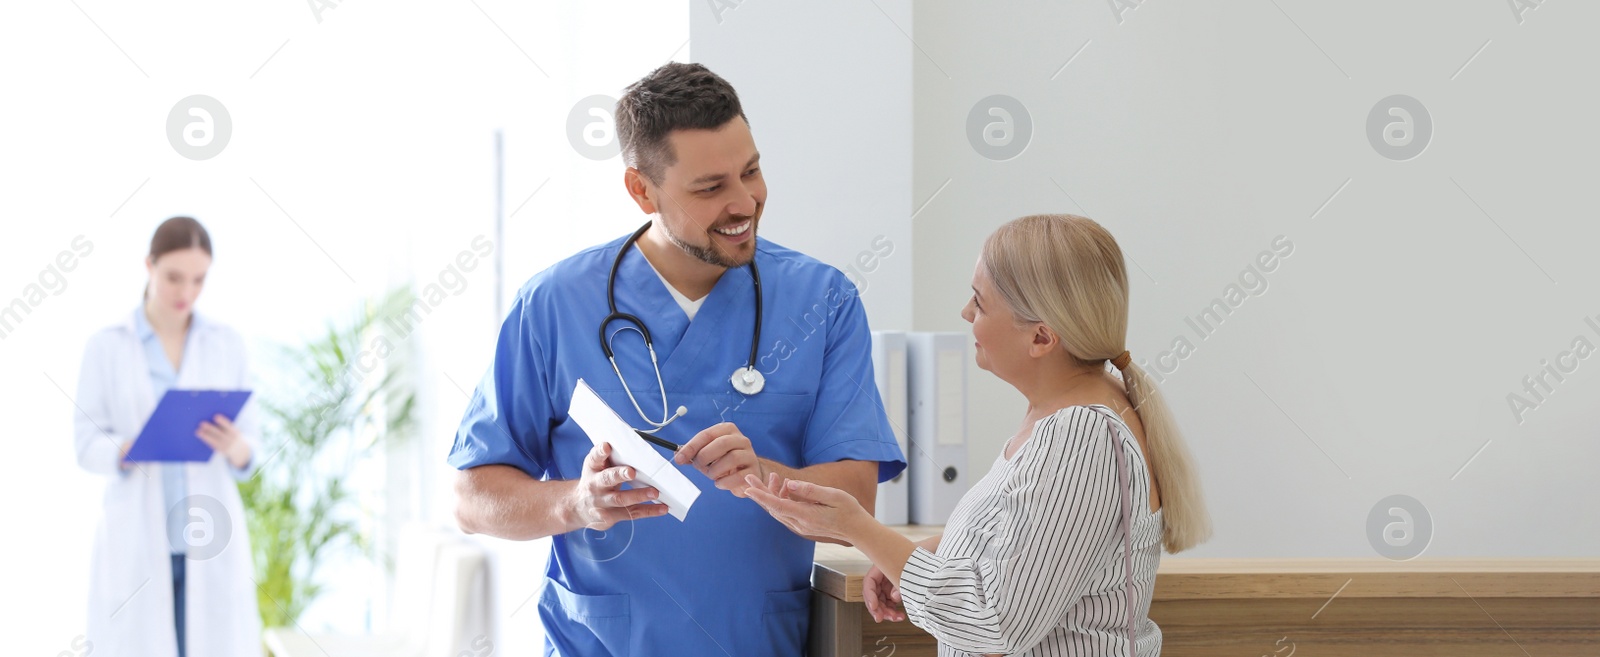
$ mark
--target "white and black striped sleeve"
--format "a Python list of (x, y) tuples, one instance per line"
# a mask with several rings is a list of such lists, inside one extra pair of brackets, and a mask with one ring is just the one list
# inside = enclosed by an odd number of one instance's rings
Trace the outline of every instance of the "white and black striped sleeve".
[(1104, 417), (1086, 407), (1070, 407), (1038, 422), (996, 491), (974, 505), (970, 521), (977, 526), (996, 523), (978, 558), (946, 558), (918, 547), (904, 566), (900, 587), (908, 619), (953, 649), (974, 653), (1012, 653), (1024, 651), (1042, 641), (1086, 593), (1090, 578), (1110, 564), (1121, 541), (1118, 526), (1120, 510), (1116, 461)]

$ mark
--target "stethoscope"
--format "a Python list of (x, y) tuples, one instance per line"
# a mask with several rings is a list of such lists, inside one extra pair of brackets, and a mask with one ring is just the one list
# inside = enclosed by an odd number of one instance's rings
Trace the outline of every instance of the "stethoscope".
[[(614, 292), (617, 273), (624, 256), (652, 224), (646, 223), (623, 243), (612, 265), (608, 278), (607, 297), (610, 313), (603, 321), (598, 331), (602, 349), (627, 394), (640, 416), (655, 429), (661, 429), (688, 412), (685, 406), (680, 406), (670, 416), (660, 369), (650, 332), (641, 319), (631, 314), (618, 312)], [(645, 415), (632, 393), (615, 360), (611, 342), (615, 334), (624, 330), (634, 330), (641, 334), (647, 347), (661, 393), (664, 421), (656, 422)], [(764, 375), (755, 367), (762, 326), (762, 294), (760, 275), (753, 257), (749, 264), (755, 291), (755, 318), (749, 358), (746, 366), (736, 369), (730, 379), (733, 387), (742, 394), (755, 395), (764, 388)], [(622, 326), (608, 336), (606, 330), (612, 321), (622, 321), (633, 326)]]

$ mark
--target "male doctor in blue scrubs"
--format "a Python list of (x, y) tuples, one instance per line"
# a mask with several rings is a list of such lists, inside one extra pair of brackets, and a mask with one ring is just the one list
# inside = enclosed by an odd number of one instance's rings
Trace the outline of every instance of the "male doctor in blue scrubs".
[[(854, 286), (837, 268), (756, 237), (767, 193), (752, 135), (733, 87), (701, 65), (669, 63), (629, 87), (617, 104), (617, 131), (626, 163), (625, 188), (651, 221), (628, 247), (628, 236), (579, 252), (533, 277), (520, 291), (500, 330), (494, 360), (470, 401), (448, 459), (459, 472), (457, 519), (463, 530), (517, 540), (554, 537), (538, 608), (547, 637), (545, 654), (583, 657), (669, 655), (742, 657), (803, 654), (808, 624), (813, 539), (793, 534), (744, 496), (744, 475), (773, 473), (846, 490), (872, 510), (877, 485), (906, 467), (875, 390), (868, 322)], [(576, 381), (581, 378), (629, 424), (680, 445), (674, 463), (703, 491), (683, 522), (669, 516), (653, 488), (628, 484), (636, 473), (611, 462), (609, 446), (595, 447), (567, 413)], [(641, 331), (625, 320), (608, 323), (608, 279), (616, 262), (615, 311), (636, 316), (651, 335), (654, 357)], [(756, 393), (734, 373), (753, 359), (764, 383)], [(617, 372), (601, 347), (601, 334), (613, 350)], [(758, 306), (761, 310), (760, 343), (755, 341)]]

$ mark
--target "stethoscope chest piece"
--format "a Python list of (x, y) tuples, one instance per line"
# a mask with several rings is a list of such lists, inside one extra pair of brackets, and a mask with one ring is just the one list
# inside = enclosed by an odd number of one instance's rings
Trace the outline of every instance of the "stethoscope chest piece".
[(757, 369), (748, 366), (737, 369), (730, 379), (733, 386), (737, 391), (745, 395), (754, 395), (760, 392), (764, 388), (765, 380), (764, 375)]

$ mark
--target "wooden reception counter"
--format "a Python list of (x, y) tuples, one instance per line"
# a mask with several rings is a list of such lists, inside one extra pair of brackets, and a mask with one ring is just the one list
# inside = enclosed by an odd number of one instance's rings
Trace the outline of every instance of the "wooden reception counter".
[[(1163, 656), (1194, 657), (1258, 655), (1307, 657), (1388, 654), (1443, 657), (1600, 655), (1600, 559), (1419, 559), (1400, 563), (1383, 559), (1199, 559), (1164, 556), (1157, 578), (1150, 617), (1163, 629)], [(934, 638), (907, 622), (875, 624), (862, 602), (861, 581), (871, 564), (854, 548), (818, 544), (813, 572), (811, 657), (907, 656), (936, 655)], [(896, 528), (914, 540), (939, 532), (939, 528), (911, 526)]]

